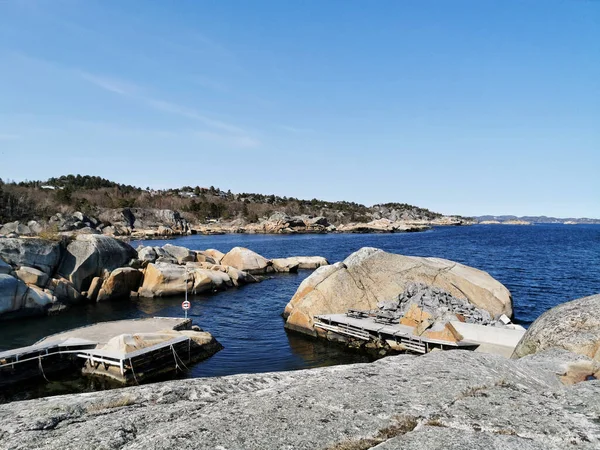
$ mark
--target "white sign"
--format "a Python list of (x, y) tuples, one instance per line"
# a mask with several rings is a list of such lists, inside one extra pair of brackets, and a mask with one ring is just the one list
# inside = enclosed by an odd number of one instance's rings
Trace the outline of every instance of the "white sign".
[(190, 309), (191, 305), (191, 303), (190, 302), (186, 300), (187, 301), (182, 302), (182, 309), (186, 310), (186, 311)]

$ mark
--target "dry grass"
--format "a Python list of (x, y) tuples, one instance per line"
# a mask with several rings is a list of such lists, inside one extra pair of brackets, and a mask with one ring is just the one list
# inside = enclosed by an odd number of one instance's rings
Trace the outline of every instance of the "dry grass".
[(371, 448), (394, 437), (402, 435), (414, 430), (418, 423), (417, 419), (414, 416), (395, 416), (393, 423), (386, 427), (379, 430), (375, 436), (371, 438), (365, 438), (343, 441), (335, 444), (327, 448), (327, 450), (366, 450)]
[(106, 402), (91, 405), (86, 408), (86, 411), (89, 413), (104, 411), (110, 409), (112, 409), (129, 406), (135, 404), (135, 400), (128, 396), (123, 396), (123, 397)]
[(446, 427), (440, 419), (436, 417), (434, 417), (425, 422), (425, 425), (435, 427)]

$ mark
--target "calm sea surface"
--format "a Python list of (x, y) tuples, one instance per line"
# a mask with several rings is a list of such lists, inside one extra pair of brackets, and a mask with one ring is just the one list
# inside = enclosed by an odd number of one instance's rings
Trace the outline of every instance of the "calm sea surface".
[[(515, 321), (527, 326), (547, 309), (566, 301), (600, 292), (600, 225), (551, 225), (517, 226), (490, 225), (465, 227), (444, 227), (421, 233), (391, 234), (255, 235), (192, 236), (167, 241), (197, 250), (215, 248), (225, 253), (234, 246), (245, 246), (268, 258), (302, 255), (320, 255), (332, 262), (340, 261), (363, 246), (376, 247), (393, 253), (447, 258), (487, 271), (511, 290), (514, 302)], [(302, 270), (299, 274), (280, 274), (265, 281), (212, 295), (193, 296), (190, 315), (197, 324), (214, 335), (226, 347), (211, 358), (194, 366), (186, 376), (199, 377), (257, 372), (280, 371), (364, 361), (366, 357), (284, 331), (281, 313), (301, 282), (311, 272)], [(49, 334), (100, 321), (155, 316), (182, 316), (181, 296), (161, 299), (111, 302), (77, 307), (57, 316), (14, 322), (0, 322), (0, 350), (28, 345)], [(68, 392), (82, 387), (57, 387), (56, 392)], [(166, 241), (146, 241), (146, 245), (163, 245)], [(135, 247), (141, 242), (130, 243)]]

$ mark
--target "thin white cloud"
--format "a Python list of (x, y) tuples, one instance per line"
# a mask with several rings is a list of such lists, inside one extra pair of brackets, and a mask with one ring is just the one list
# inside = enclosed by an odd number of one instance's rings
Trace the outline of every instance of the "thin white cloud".
[(256, 147), (261, 144), (259, 140), (251, 135), (248, 131), (237, 125), (220, 120), (205, 114), (193, 108), (153, 97), (146, 94), (144, 88), (138, 84), (102, 74), (93, 73), (77, 68), (68, 67), (58, 62), (35, 58), (21, 53), (12, 54), (13, 56), (41, 68), (75, 76), (105, 91), (121, 96), (127, 97), (155, 110), (193, 120), (210, 129), (206, 131), (206, 137), (216, 140), (220, 132), (223, 141), (244, 148)]
[(167, 101), (147, 96), (142, 94), (143, 89), (138, 85), (113, 78), (92, 74), (82, 71), (77, 71), (78, 75), (85, 80), (104, 90), (120, 95), (130, 97), (156, 110), (176, 115), (197, 121), (210, 128), (232, 134), (232, 136), (223, 136), (224, 139), (227, 138), (232, 142), (238, 142), (241, 147), (252, 147), (260, 145), (259, 141), (251, 136), (247, 136), (247, 131), (236, 125), (218, 120), (201, 113), (192, 108)]
[(8, 141), (13, 140), (17, 140), (21, 139), (21, 136), (16, 134), (12, 134), (0, 133), (0, 140)]
[(85, 80), (105, 90), (118, 94), (128, 96), (132, 96), (141, 91), (141, 88), (135, 84), (99, 75), (97, 75), (82, 71), (78, 71), (79, 76)]
[(146, 97), (142, 100), (152, 107), (158, 110), (178, 115), (201, 122), (205, 125), (213, 128), (218, 129), (232, 133), (246, 133), (243, 129), (234, 125), (211, 118), (204, 115), (191, 108), (161, 100)]
[(286, 131), (299, 134), (302, 133), (310, 133), (314, 132), (314, 130), (306, 128), (300, 128), (284, 125), (285, 126), (280, 126), (280, 128)]
[(262, 143), (258, 140), (249, 136), (245, 136), (227, 135), (203, 131), (198, 131), (193, 133), (193, 135), (203, 140), (219, 143), (230, 147), (241, 148), (258, 148)]

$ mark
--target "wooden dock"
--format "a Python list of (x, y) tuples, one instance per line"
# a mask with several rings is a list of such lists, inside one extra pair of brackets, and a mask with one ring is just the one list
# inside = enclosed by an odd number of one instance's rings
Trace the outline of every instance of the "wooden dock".
[(97, 342), (76, 338), (67, 338), (6, 351), (0, 353), (0, 388), (5, 388), (11, 385), (39, 378), (48, 381), (64, 371), (82, 370), (83, 362), (77, 360), (76, 355), (80, 352), (96, 348)]
[[(151, 318), (103, 322), (62, 332), (45, 338), (30, 346), (0, 352), (0, 389), (16, 384), (29, 381), (55, 381), (59, 374), (68, 371), (81, 374), (83, 369), (84, 373), (100, 373), (103, 366), (107, 375), (124, 383), (128, 383), (133, 380), (146, 378), (147, 375), (162, 372), (165, 367), (169, 370), (182, 368), (203, 353), (194, 346), (193, 340), (186, 336), (177, 336), (165, 342), (129, 353), (113, 352), (98, 349), (111, 339), (122, 334), (133, 334), (154, 333), (167, 330), (190, 330), (192, 326), (191, 319), (155, 317)], [(139, 375), (134, 374), (135, 368), (139, 371)], [(92, 369), (86, 371), (85, 366)]]
[(160, 376), (166, 373), (188, 371), (188, 365), (211, 356), (223, 347), (214, 339), (206, 344), (200, 346), (191, 338), (187, 336), (176, 336), (171, 339), (145, 348), (129, 352), (122, 352), (99, 349), (80, 351), (77, 356), (85, 360), (82, 373), (85, 375), (105, 377), (110, 378), (124, 385), (134, 385)]
[(423, 337), (415, 334), (415, 327), (408, 326), (398, 323), (382, 323), (382, 319), (366, 314), (357, 314), (354, 310), (347, 314), (336, 314), (315, 316), (315, 327), (343, 336), (366, 341), (382, 340), (388, 343), (393, 350), (402, 350), (422, 354), (437, 348), (442, 350), (453, 349), (463, 349), (474, 350), (480, 345), (475, 342), (464, 340), (453, 341)]

